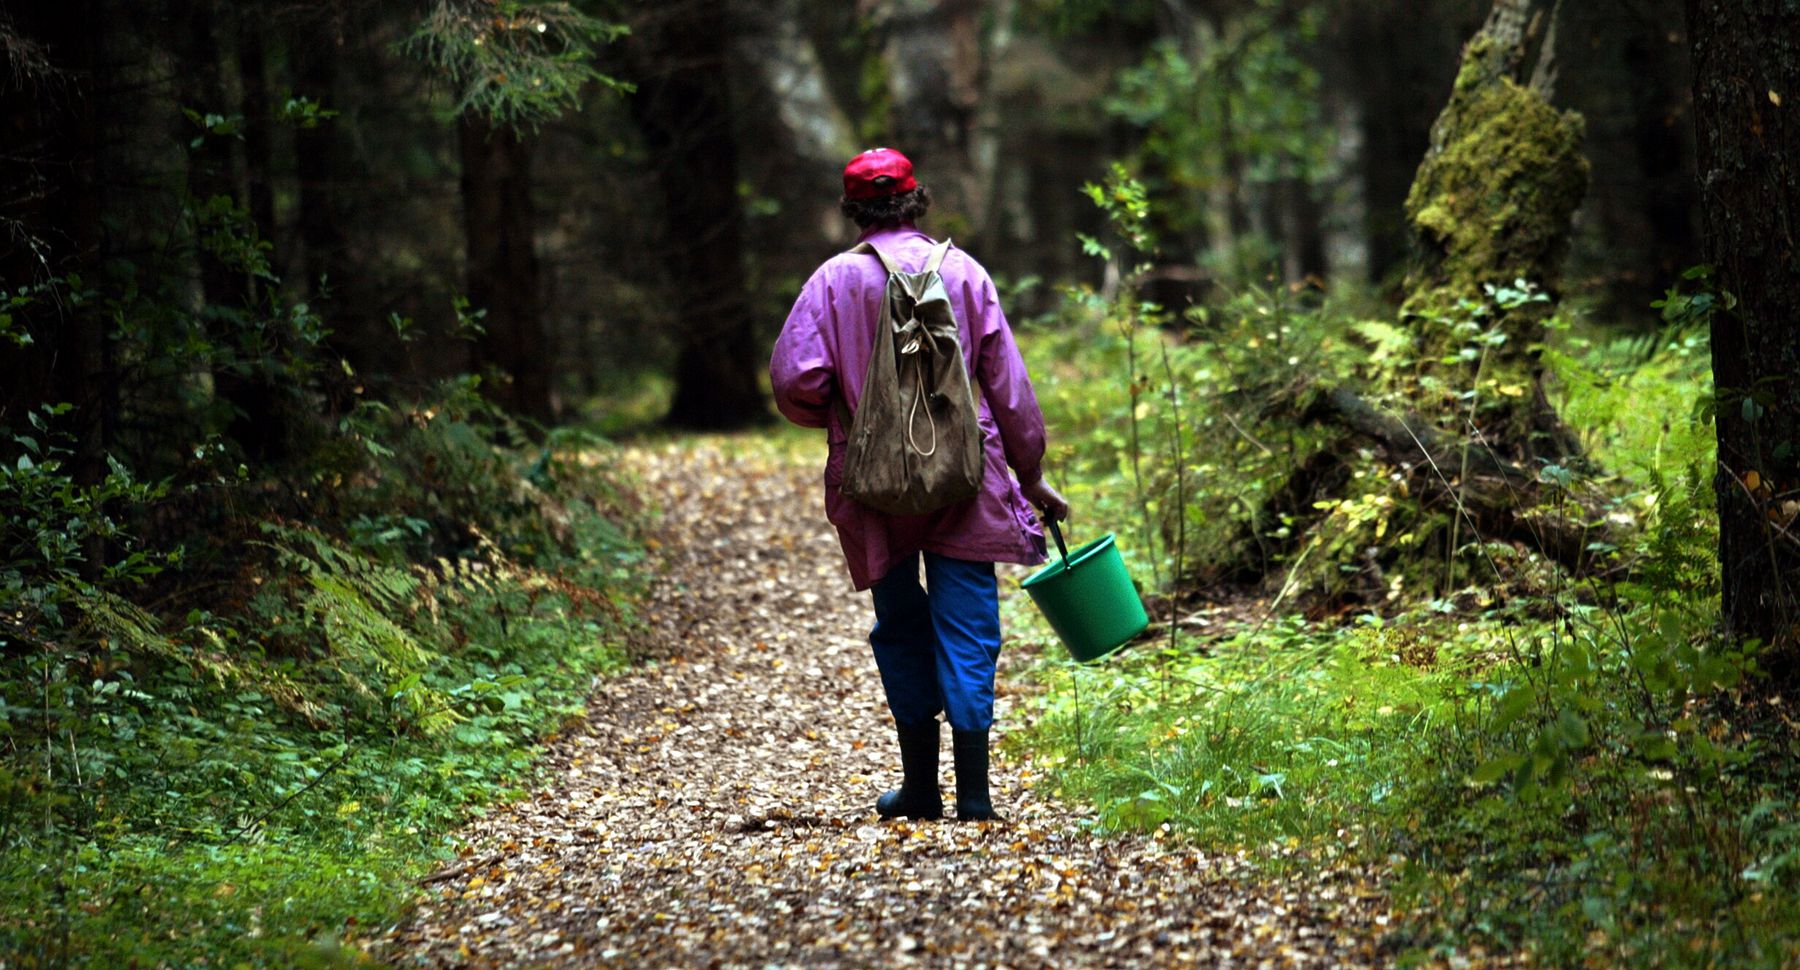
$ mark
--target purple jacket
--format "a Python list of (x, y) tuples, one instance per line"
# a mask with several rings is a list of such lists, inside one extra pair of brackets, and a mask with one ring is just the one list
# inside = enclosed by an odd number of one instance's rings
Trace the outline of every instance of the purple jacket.
[[(830, 404), (832, 394), (842, 394), (853, 412), (860, 399), (887, 277), (876, 256), (839, 254), (822, 265), (805, 284), (776, 342), (770, 369), (776, 403), (783, 414), (800, 426), (828, 428), (829, 453), (824, 471), (825, 511), (837, 530), (855, 588), (868, 589), (903, 558), (924, 550), (964, 560), (1035, 564), (1045, 559), (1043, 534), (1007, 467), (1025, 484), (1039, 480), (1045, 441), (1043, 418), (1023, 362), (987, 272), (972, 258), (953, 246), (939, 270), (957, 317), (965, 358), (977, 397), (986, 462), (982, 493), (971, 499), (923, 516), (893, 516), (861, 505), (839, 494), (847, 435)], [(905, 268), (921, 267), (934, 240), (910, 226), (871, 231), (863, 236)]]

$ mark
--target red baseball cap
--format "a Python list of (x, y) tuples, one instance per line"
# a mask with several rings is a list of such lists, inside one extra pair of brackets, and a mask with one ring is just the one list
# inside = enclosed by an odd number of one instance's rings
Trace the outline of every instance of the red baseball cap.
[(844, 170), (844, 193), (847, 198), (859, 200), (876, 198), (913, 190), (917, 187), (912, 164), (901, 152), (887, 148), (876, 148), (862, 152), (849, 161)]

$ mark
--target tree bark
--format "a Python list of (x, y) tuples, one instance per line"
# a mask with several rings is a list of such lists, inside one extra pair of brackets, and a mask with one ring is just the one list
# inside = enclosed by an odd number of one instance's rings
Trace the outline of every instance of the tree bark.
[(245, 163), (246, 195), (249, 212), (260, 232), (271, 239), (277, 236), (273, 176), (272, 128), (274, 124), (267, 44), (268, 22), (255, 11), (237, 7), (235, 11), (238, 41), (237, 60), (243, 91), (243, 107), (245, 118)]
[(1654, 321), (1642, 312), (1685, 269), (1696, 262), (1700, 248), (1693, 136), (1687, 117), (1691, 115), (1692, 77), (1681, 0), (1634, 0), (1630, 3), (1565, 3), (1560, 46), (1581, 56), (1564, 57), (1560, 89), (1588, 120), (1588, 157), (1605, 163), (1605, 177), (1595, 179), (1582, 211), (1568, 268), (1569, 276), (1606, 301), (1593, 310), (1593, 319)]
[[(341, 352), (369, 325), (350, 288), (356, 272), (345, 227), (351, 220), (352, 207), (346, 199), (350, 175), (343, 144), (345, 121), (334, 121), (297, 129), (294, 134), (294, 160), (298, 197), (295, 218), (305, 290), (316, 308), (332, 321), (333, 347)], [(343, 32), (333, 16), (321, 14), (289, 55), (297, 62), (295, 95), (313, 99), (332, 111), (339, 108), (338, 89), (339, 61), (344, 55)]]
[(671, 273), (679, 299), (679, 330), (674, 396), (666, 421), (676, 427), (710, 430), (739, 428), (770, 420), (770, 410), (759, 381), (765, 362), (749, 305), (744, 264), (745, 249), (738, 152), (732, 118), (727, 61), (728, 50), (727, 7), (721, 0), (684, 0), (658, 9), (634, 28), (633, 39), (638, 89), (631, 101), (633, 116), (652, 154), (666, 212)]
[(512, 413), (548, 424), (555, 414), (551, 394), (551, 362), (542, 320), (539, 265), (535, 245), (535, 216), (531, 196), (532, 140), (509, 127), (496, 128), (483, 118), (466, 112), (459, 120), (467, 262), (467, 296), (473, 308), (486, 311), (477, 349), (483, 362), (497, 366), (508, 378), (504, 384), (488, 387), (489, 396)]
[(1719, 513), (1723, 620), (1733, 638), (1761, 640), (1769, 650), (1762, 662), (1785, 688), (1800, 682), (1800, 527), (1793, 512), (1800, 507), (1800, 331), (1800, 136), (1800, 51), (1791, 3), (1780, 0), (1687, 0), (1686, 11), (1692, 51), (1705, 257), (1715, 268), (1717, 289), (1736, 297), (1713, 315), (1711, 330), (1719, 462), (1714, 481)]
[(1329, 270), (1323, 226), (1323, 209), (1315, 194), (1316, 188), (1306, 179), (1289, 175), (1271, 186), (1282, 247), (1283, 279), (1291, 283), (1314, 282), (1321, 286)]
[(1406, 264), (1409, 242), (1403, 209), (1420, 159), (1428, 146), (1431, 125), (1454, 78), (1459, 45), (1481, 22), (1480, 0), (1435, 0), (1430, 4), (1393, 0), (1359, 0), (1334, 5), (1330, 16), (1325, 83), (1358, 106), (1355, 115), (1361, 143), (1352, 166), (1362, 197), (1362, 227), (1367, 249), (1367, 279), (1376, 284), (1395, 282)]
[(980, 0), (880, 0), (865, 3), (884, 42), (884, 63), (891, 102), (890, 126), (894, 144), (917, 163), (920, 181), (932, 187), (934, 202), (931, 218), (940, 235), (950, 235), (979, 250), (989, 229), (991, 166), (976, 152), (978, 111), (986, 94), (988, 75)]

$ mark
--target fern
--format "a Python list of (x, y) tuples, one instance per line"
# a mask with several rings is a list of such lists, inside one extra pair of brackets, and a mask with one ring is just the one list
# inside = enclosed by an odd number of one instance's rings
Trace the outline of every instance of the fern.
[(358, 698), (409, 727), (430, 734), (446, 731), (456, 720), (447, 697), (424, 683), (424, 676), (441, 658), (442, 630), (437, 609), (435, 583), (428, 570), (383, 565), (333, 542), (330, 538), (314, 530), (269, 524), (264, 529), (284, 541), (269, 545), (283, 565), (303, 576), (308, 589), (300, 601), (304, 616), (320, 630), (331, 662), (328, 666)]
[[(145, 610), (118, 595), (91, 587), (81, 600), (80, 619), (74, 630), (76, 635), (111, 650), (133, 656), (154, 658), (201, 673), (221, 684), (258, 691), (317, 726), (322, 722), (324, 711), (282, 667), (262, 662), (246, 662), (238, 656), (245, 648), (209, 625), (193, 624), (185, 633), (194, 642), (179, 642), (162, 631), (162, 623)], [(227, 627), (226, 632), (235, 638), (236, 632)]]
[(368, 593), (378, 588), (356, 582), (346, 575), (317, 572), (307, 578), (313, 589), (304, 604), (306, 611), (321, 623), (333, 654), (343, 658), (369, 662), (391, 681), (426, 669), (432, 654), (373, 602)]
[[(80, 603), (80, 621), (74, 630), (79, 635), (93, 640), (104, 646), (130, 654), (156, 656), (184, 663), (201, 658), (184, 651), (161, 633), (158, 620), (146, 611), (122, 597), (101, 589), (90, 587)], [(208, 670), (218, 675), (219, 670)]]

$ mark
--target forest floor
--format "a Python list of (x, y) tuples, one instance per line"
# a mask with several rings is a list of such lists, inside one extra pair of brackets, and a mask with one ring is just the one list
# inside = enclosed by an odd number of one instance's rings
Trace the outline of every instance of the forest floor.
[[(897, 751), (865, 634), (871, 616), (866, 595), (852, 593), (818, 494), (817, 457), (717, 439), (633, 448), (625, 457), (661, 515), (651, 542), (661, 566), (646, 606), (645, 666), (599, 684), (584, 718), (549, 743), (541, 789), (478, 820), (466, 831), (463, 859), (425, 879), (418, 907), (379, 947), (402, 966), (766, 967), (771, 966), (1339, 966), (1387, 964), (1382, 931), (1395, 918), (1378, 870), (1268, 866), (1240, 852), (1215, 853), (1174, 833), (1098, 835), (1080, 807), (1056, 800), (1047, 775), (1019, 745), (998, 745), (993, 782), (1000, 823), (881, 821), (872, 810), (875, 796), (898, 781)], [(1002, 654), (999, 736), (1031, 719), (1030, 650)]]

